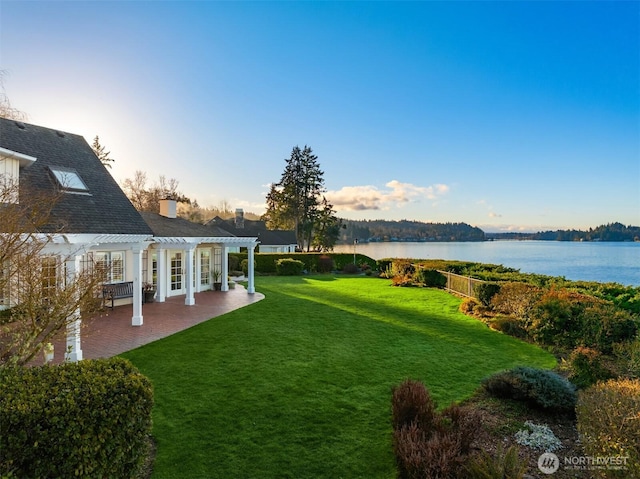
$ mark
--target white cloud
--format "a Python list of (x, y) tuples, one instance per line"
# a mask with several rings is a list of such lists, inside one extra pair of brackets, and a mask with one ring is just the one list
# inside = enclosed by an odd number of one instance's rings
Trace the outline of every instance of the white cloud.
[(371, 185), (357, 186), (346, 186), (336, 191), (327, 191), (326, 196), (337, 211), (387, 210), (411, 202), (418, 202), (424, 199), (434, 201), (449, 192), (449, 186), (442, 184), (437, 184), (424, 187), (392, 180), (388, 182), (383, 190)]

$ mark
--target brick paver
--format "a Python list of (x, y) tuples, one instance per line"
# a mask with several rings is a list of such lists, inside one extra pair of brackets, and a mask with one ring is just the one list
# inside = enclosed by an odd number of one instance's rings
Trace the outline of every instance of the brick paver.
[[(132, 305), (117, 306), (112, 310), (107, 308), (96, 316), (83, 321), (81, 333), (81, 344), (84, 359), (93, 359), (110, 357), (171, 335), (212, 318), (256, 302), (265, 297), (260, 293), (248, 294), (244, 288), (238, 284), (235, 289), (231, 289), (227, 292), (209, 291), (195, 294), (195, 305), (189, 306), (184, 305), (185, 295), (169, 298), (163, 303), (154, 302), (143, 305), (143, 326), (131, 326), (131, 319), (133, 312)], [(64, 359), (65, 340), (61, 338), (54, 342), (55, 352), (54, 363), (61, 363)]]

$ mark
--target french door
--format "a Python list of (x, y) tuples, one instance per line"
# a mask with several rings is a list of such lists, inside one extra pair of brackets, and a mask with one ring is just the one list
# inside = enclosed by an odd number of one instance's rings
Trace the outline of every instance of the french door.
[(172, 296), (186, 293), (184, 262), (185, 260), (183, 251), (170, 251), (169, 266), (169, 274), (170, 280), (168, 296)]

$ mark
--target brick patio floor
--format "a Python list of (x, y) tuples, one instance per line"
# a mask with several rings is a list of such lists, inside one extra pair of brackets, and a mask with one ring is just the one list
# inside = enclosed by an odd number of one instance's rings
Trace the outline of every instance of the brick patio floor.
[[(235, 289), (231, 289), (227, 292), (209, 291), (195, 294), (195, 305), (189, 306), (184, 305), (185, 295), (168, 298), (164, 303), (153, 302), (143, 305), (143, 326), (131, 326), (133, 310), (132, 305), (117, 306), (112, 310), (107, 308), (96, 316), (83, 321), (81, 333), (81, 346), (84, 360), (110, 357), (171, 335), (212, 318), (256, 302), (265, 297), (260, 293), (248, 294), (245, 288), (238, 284)], [(54, 341), (55, 355), (53, 363), (59, 363), (64, 360), (65, 340), (61, 338)], [(41, 364), (40, 358), (36, 362)]]

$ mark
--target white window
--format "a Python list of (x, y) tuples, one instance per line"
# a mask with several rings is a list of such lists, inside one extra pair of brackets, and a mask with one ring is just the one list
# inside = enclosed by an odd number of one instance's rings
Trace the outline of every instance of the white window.
[(124, 270), (125, 271), (124, 265), (125, 251), (114, 251), (112, 252), (96, 252), (94, 256), (97, 269), (103, 273), (103, 281), (106, 283), (113, 283), (126, 281), (125, 280)]
[(58, 258), (53, 256), (49, 257), (44, 257), (42, 260), (42, 274), (41, 278), (42, 284), (42, 294), (43, 298), (51, 298), (55, 296), (55, 293), (58, 286)]
[(210, 250), (200, 250), (200, 285), (210, 285), (210, 267), (211, 263), (210, 259), (211, 253), (210, 255)]
[(182, 252), (172, 252), (170, 257), (171, 291), (181, 291), (183, 288), (183, 277), (182, 256)]
[(76, 170), (72, 168), (56, 167), (50, 166), (49, 168), (59, 185), (64, 191), (75, 192), (88, 192), (88, 188)]

